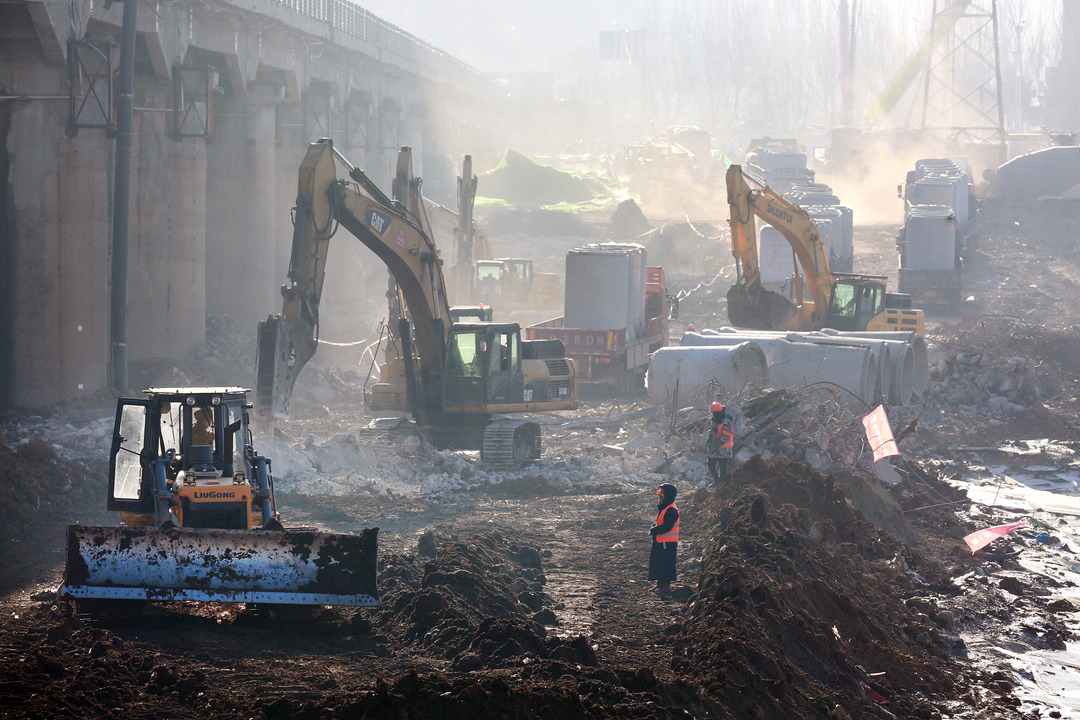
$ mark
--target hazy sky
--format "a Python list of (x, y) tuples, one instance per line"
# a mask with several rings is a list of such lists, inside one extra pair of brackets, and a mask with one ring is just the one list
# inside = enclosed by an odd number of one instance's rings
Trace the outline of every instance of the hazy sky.
[(506, 72), (550, 70), (549, 59), (575, 46), (596, 46), (598, 33), (603, 30), (642, 28), (648, 0), (475, 0), (467, 3), (446, 2), (442, 0), (359, 0), (358, 4), (413, 35), (485, 72)]

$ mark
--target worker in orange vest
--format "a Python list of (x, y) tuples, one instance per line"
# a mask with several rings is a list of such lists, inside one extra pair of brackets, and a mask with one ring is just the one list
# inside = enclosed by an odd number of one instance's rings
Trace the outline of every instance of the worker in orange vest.
[(733, 454), (734, 439), (733, 422), (722, 404), (718, 402), (713, 402), (710, 408), (711, 416), (710, 426), (706, 440), (706, 453), (708, 457), (708, 470), (714, 486), (720, 484), (726, 476), (731, 458)]
[(677, 491), (674, 485), (665, 483), (656, 491), (661, 497), (658, 504), (658, 514), (650, 532), (652, 539), (648, 579), (656, 582), (656, 592), (665, 597), (670, 591), (670, 583), (676, 578), (676, 561), (679, 535), (680, 517), (678, 508), (674, 503)]

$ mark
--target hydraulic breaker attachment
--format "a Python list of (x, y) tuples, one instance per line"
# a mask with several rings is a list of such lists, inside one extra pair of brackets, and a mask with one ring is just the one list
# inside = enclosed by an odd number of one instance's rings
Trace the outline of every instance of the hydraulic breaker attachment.
[(179, 528), (68, 526), (65, 578), (59, 592), (62, 597), (170, 601), (199, 601), (361, 606), (379, 606), (376, 582), (377, 528), (366, 529), (357, 534), (335, 534), (301, 530), (236, 530)]

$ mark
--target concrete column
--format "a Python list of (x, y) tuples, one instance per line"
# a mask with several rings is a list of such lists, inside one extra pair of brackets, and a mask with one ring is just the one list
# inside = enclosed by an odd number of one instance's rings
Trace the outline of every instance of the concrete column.
[[(1, 403), (7, 407), (35, 407), (98, 390), (106, 385), (108, 322), (110, 144), (102, 130), (83, 130), (75, 137), (65, 136), (68, 104), (61, 100), (36, 100), (22, 103), (6, 103), (3, 141), (7, 171), (2, 192), (6, 228), (0, 243), (0, 262), (5, 263), (4, 320), (5, 368), (10, 374)], [(29, 62), (19, 70), (16, 84), (5, 89), (12, 94), (60, 94), (66, 80), (66, 70)]]
[(168, 87), (148, 79), (136, 83), (136, 108), (134, 126), (131, 225), (129, 244), (128, 305), (128, 332), (129, 359), (134, 362), (157, 357), (190, 358), (205, 343), (206, 289), (206, 141), (202, 138), (186, 138), (178, 142), (173, 141), (173, 118), (171, 112), (153, 112), (148, 108), (169, 108)]
[(283, 210), (277, 206), (276, 184), (275, 107), (279, 98), (276, 92), (261, 97), (257, 87), (246, 105), (234, 99), (222, 100), (216, 118), (216, 134), (207, 156), (206, 208), (207, 214), (207, 313), (229, 316), (253, 332), (258, 322), (280, 305), (279, 287), (283, 279), (276, 276), (276, 257), (277, 219)]

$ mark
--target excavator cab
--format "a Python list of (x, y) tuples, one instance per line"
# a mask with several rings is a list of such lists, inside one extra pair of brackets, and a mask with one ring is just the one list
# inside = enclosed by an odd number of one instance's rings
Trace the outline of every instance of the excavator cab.
[(447, 406), (470, 407), (525, 402), (524, 373), (522, 369), (520, 329), (517, 324), (481, 323), (465, 323), (454, 326), (449, 339), (445, 375), (443, 405)]
[(835, 278), (826, 321), (826, 327), (842, 331), (863, 331), (874, 317), (885, 312), (885, 282), (869, 278)]

